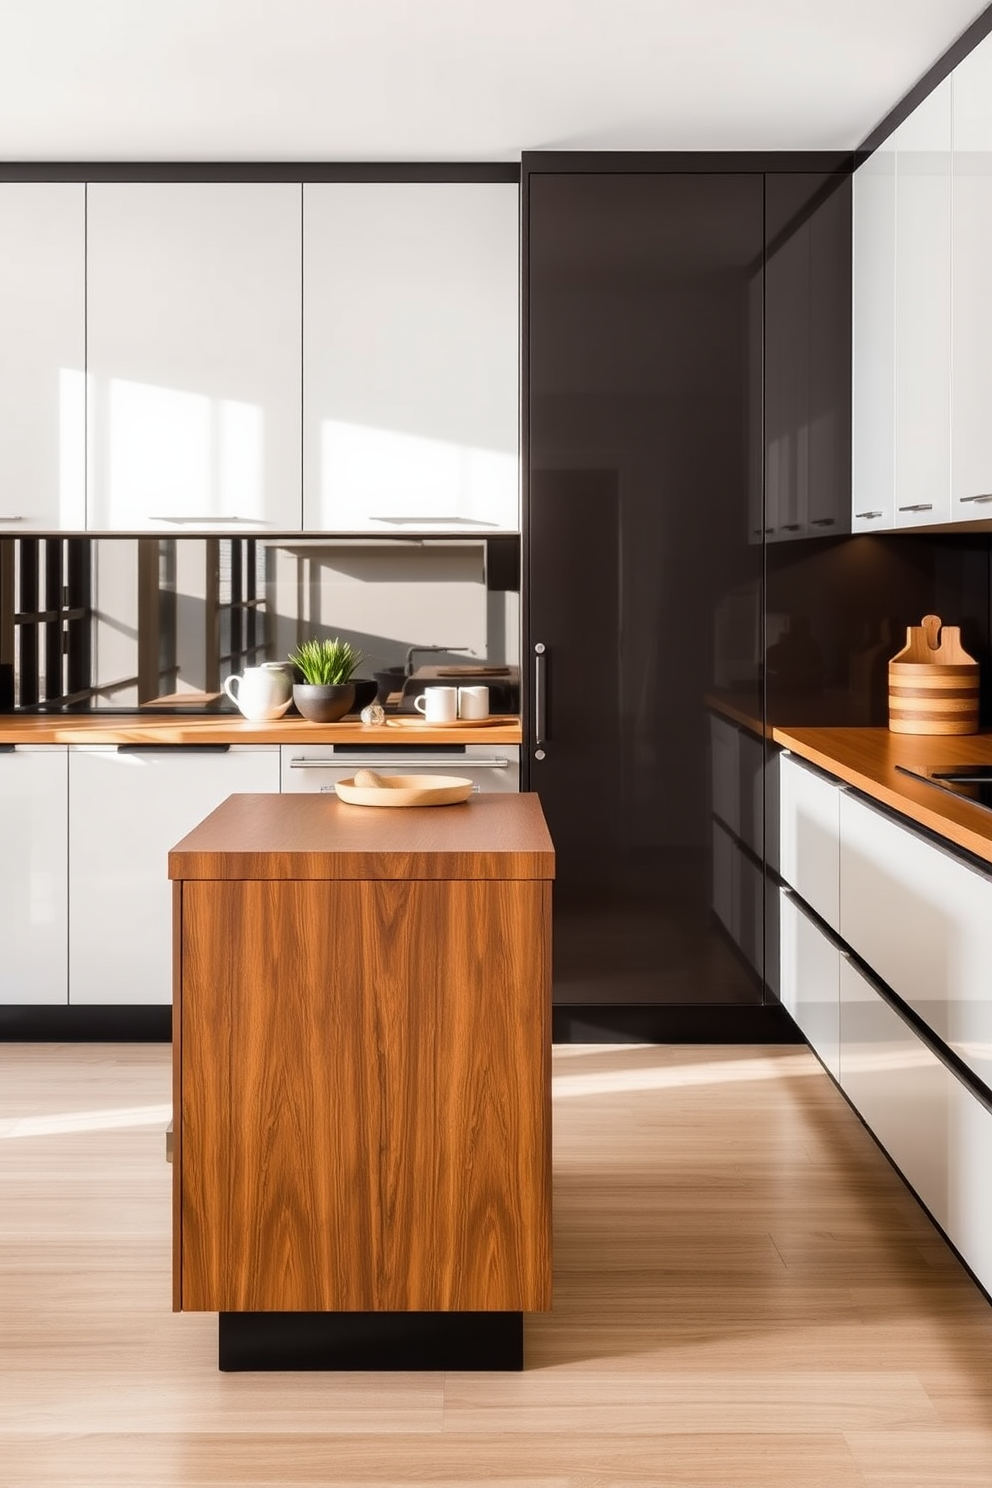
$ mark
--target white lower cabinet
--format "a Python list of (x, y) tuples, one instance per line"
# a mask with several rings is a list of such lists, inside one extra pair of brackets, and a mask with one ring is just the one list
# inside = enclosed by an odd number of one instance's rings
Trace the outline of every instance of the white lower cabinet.
[(839, 804), (841, 791), (836, 782), (785, 752), (779, 762), (780, 779), (779, 870), (782, 876), (832, 929), (839, 929)]
[(846, 1095), (985, 1288), (992, 1287), (992, 1189), (987, 1181), (992, 1159), (992, 1114), (935, 1054), (847, 957), (840, 964), (840, 1083)]
[(57, 746), (20, 747), (0, 753), (0, 823), (0, 1005), (66, 1005), (67, 999), (68, 872), (67, 862), (68, 765), (66, 748)]
[(992, 965), (992, 878), (852, 795), (840, 793), (840, 934), (856, 953), (986, 1085), (992, 1087), (992, 993), (989, 970)]
[(780, 997), (783, 1005), (793, 1018), (829, 1072), (839, 1081), (840, 1025), (839, 981), (841, 956), (839, 948), (804, 910), (795, 895), (783, 889), (780, 895)]
[(172, 996), (172, 886), (167, 876), (168, 849), (232, 793), (277, 793), (279, 789), (279, 746), (236, 746), (217, 752), (179, 746), (140, 749), (74, 745), (69, 751), (69, 999), (72, 1005), (118, 1005), (169, 1004)]

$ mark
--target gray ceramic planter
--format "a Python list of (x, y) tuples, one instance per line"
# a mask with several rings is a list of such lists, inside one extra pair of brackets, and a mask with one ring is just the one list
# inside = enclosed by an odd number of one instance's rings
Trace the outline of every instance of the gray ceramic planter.
[(355, 700), (355, 685), (350, 682), (345, 684), (327, 685), (293, 684), (293, 700), (300, 714), (310, 721), (317, 723), (328, 723), (338, 721), (351, 711)]

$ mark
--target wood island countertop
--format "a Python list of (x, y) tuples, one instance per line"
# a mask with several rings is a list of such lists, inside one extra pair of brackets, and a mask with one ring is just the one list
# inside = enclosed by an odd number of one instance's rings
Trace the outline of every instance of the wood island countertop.
[(464, 803), (430, 807), (363, 807), (346, 803), (331, 795), (299, 794), (233, 794), (176, 845), (169, 854), (169, 878), (176, 880), (322, 880), (469, 879), (482, 880), (553, 879), (554, 851), (536, 793), (479, 793)]
[(250, 722), (237, 715), (177, 716), (164, 713), (135, 714), (67, 715), (0, 715), (0, 745), (35, 745), (46, 744), (155, 746), (160, 745), (340, 745), (367, 744), (396, 746), (454, 744), (520, 744), (523, 738), (519, 718), (470, 728), (419, 725), (398, 719), (379, 725), (363, 725), (356, 716), (331, 724), (316, 724), (295, 715), (270, 722)]
[(992, 864), (992, 813), (937, 786), (898, 771), (896, 765), (940, 767), (992, 763), (992, 732), (958, 736), (899, 735), (884, 728), (815, 727), (791, 728), (776, 726), (770, 730), (773, 741), (868, 796), (988, 863)]

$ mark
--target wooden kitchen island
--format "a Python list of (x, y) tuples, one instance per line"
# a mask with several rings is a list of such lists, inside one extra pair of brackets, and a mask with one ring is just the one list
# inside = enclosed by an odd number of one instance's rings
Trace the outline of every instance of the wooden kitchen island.
[(174, 1308), (220, 1313), (220, 1368), (521, 1368), (523, 1313), (551, 1306), (550, 1004), (553, 849), (536, 795), (482, 794), (461, 805), (429, 808), (364, 808), (316, 795), (232, 795), (169, 853), (169, 873), (174, 882)]

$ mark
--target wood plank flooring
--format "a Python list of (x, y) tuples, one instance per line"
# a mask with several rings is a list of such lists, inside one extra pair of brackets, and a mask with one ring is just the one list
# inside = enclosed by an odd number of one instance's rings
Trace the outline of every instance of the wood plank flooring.
[(495, 1488), (955, 1488), (992, 1482), (992, 1310), (807, 1050), (790, 1047), (562, 1047), (555, 1051), (555, 1308), (527, 1319), (524, 1374), (220, 1374), (216, 1369), (216, 1317), (170, 1312), (170, 1171), (163, 1154), (170, 1099), (169, 1049), (160, 1045), (0, 1045), (0, 1483), (3, 1488), (280, 1488), (482, 1484)]

